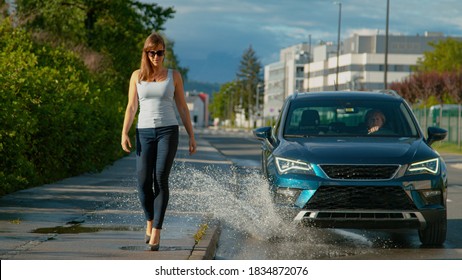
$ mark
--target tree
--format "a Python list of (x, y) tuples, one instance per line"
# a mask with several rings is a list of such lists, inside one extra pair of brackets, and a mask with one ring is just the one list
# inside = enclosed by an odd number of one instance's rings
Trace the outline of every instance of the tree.
[[(114, 68), (116, 76), (112, 79), (120, 81), (124, 89), (128, 85), (126, 81), (130, 76), (132, 71), (139, 67), (142, 46), (146, 37), (153, 31), (162, 32), (167, 19), (172, 18), (175, 12), (172, 7), (164, 8), (155, 3), (148, 4), (132, 0), (78, 0), (74, 1), (64, 0), (16, 0), (19, 23), (35, 33), (36, 38), (49, 42), (54, 42), (58, 45), (62, 44), (79, 52), (88, 66), (90, 64), (97, 64), (90, 67), (99, 71), (109, 68)], [(185, 77), (188, 69), (178, 67), (179, 63), (172, 48), (167, 48), (167, 54), (168, 66), (177, 66)], [(173, 42), (168, 40), (169, 47), (173, 47)]]
[(413, 91), (411, 85), (409, 76), (402, 81), (400, 82), (392, 82), (390, 85), (390, 89), (394, 90), (399, 94), (405, 99), (411, 103), (415, 103), (419, 100), (419, 96), (417, 96), (415, 91)]
[(461, 120), (462, 112), (462, 68), (460, 71), (447, 73), (443, 76), (444, 84), (446, 90), (453, 100), (455, 100), (458, 105), (458, 137), (457, 135), (458, 142), (458, 146), (460, 149), (461, 145), (462, 135), (461, 128), (462, 118)]
[(178, 59), (174, 51), (174, 42), (175, 41), (167, 39), (165, 35), (164, 38), (166, 38), (166, 49), (167, 49), (164, 63), (165, 67), (173, 69), (177, 69), (182, 75), (183, 80), (187, 80), (188, 78), (187, 74), (188, 76), (189, 69), (186, 67), (181, 67)]
[[(444, 89), (444, 82), (441, 74), (435, 71), (430, 71), (428, 72), (420, 73), (420, 77), (422, 82), (424, 92), (429, 96), (433, 98), (440, 104), (441, 108), (443, 108), (444, 100), (446, 96)], [(443, 119), (442, 118), (442, 110), (440, 110), (440, 115), (439, 120)]]
[(250, 45), (249, 48), (243, 53), (237, 75), (237, 79), (242, 88), (242, 95), (239, 97), (242, 101), (242, 106), (246, 113), (246, 117), (249, 119), (254, 111), (254, 107), (256, 104), (256, 91), (261, 79), (259, 75), (262, 68), (260, 61), (257, 57), (255, 52)]
[(234, 125), (235, 110), (239, 104), (240, 90), (240, 85), (235, 81), (223, 84), (220, 88), (219, 92), (213, 94), (213, 99), (210, 105), (210, 110), (212, 117), (230, 121), (230, 125)]
[(449, 95), (457, 104), (461, 104), (462, 102), (462, 68), (461, 71), (453, 72), (448, 72), (444, 73), (443, 77), (444, 85), (445, 89)]
[(0, 156), (2, 160), (0, 164), (0, 195), (26, 187), (46, 183), (85, 172), (102, 168), (115, 160), (120, 152), (120, 145), (117, 137), (120, 133), (120, 117), (122, 110), (122, 95), (115, 91), (106, 83), (100, 83), (88, 70), (80, 58), (73, 52), (64, 48), (56, 48), (46, 44), (38, 44), (32, 40), (31, 34), (20, 28), (15, 27), (8, 18), (1, 21), (0, 28), (0, 82), (0, 98), (2, 106), (0, 113)]
[(0, 19), (3, 19), (9, 16), (8, 13), (8, 3), (7, 5), (6, 0), (0, 0)]
[(459, 41), (452, 38), (448, 38), (445, 40), (443, 40), (436, 43), (431, 43), (429, 44), (435, 48), (431, 51), (424, 52), (424, 57), (418, 61), (418, 70), (422, 72), (435, 71), (439, 72), (450, 71), (448, 72), (457, 71), (462, 69), (462, 41)]

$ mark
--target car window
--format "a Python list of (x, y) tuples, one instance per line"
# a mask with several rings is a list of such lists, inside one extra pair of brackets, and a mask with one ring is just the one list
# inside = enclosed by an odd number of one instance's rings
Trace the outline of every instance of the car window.
[(400, 137), (418, 137), (418, 130), (411, 114), (402, 102), (367, 101), (331, 100), (313, 101), (297, 100), (293, 100), (288, 111), (286, 121), (284, 125), (284, 137), (312, 136), (344, 136), (367, 137), (381, 136)]

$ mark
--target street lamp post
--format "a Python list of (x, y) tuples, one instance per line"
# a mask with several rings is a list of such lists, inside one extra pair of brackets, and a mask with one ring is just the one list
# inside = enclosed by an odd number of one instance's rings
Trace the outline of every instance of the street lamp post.
[(228, 105), (226, 109), (227, 113), (227, 120), (229, 120), (229, 126), (231, 127), (232, 122), (231, 117), (233, 115), (232, 112), (232, 107), (231, 102), (232, 100), (231, 91), (228, 89), (226, 93), (228, 94), (226, 94), (228, 97)]
[(339, 7), (338, 25), (338, 29), (337, 46), (337, 58), (336, 73), (335, 88), (336, 92), (338, 90), (339, 68), (339, 63), (340, 45), (340, 41), (341, 23), (341, 15), (342, 3), (340, 2), (335, 2)]
[(259, 113), (259, 94), (258, 90), (259, 88), (259, 84), (257, 84), (256, 87), (256, 113), (257, 115), (256, 126), (258, 126), (258, 119), (259, 115), (258, 117)]
[(307, 78), (307, 92), (311, 91), (310, 90), (310, 73), (311, 69), (310, 68), (312, 53), (311, 36), (311, 34), (309, 34), (309, 54), (308, 61)]
[[(257, 118), (256, 123), (257, 121), (256, 125), (258, 126), (258, 120), (262, 119), (261, 118), (261, 113), (259, 103), (259, 89), (261, 85), (261, 83), (258, 83), (256, 86), (256, 108)], [(261, 123), (260, 125), (262, 125)]]
[(388, 63), (388, 49), (389, 31), (389, 0), (387, 0), (386, 22), (385, 44), (385, 50), (384, 69), (384, 89), (387, 89), (388, 85), (387, 86), (387, 81)]

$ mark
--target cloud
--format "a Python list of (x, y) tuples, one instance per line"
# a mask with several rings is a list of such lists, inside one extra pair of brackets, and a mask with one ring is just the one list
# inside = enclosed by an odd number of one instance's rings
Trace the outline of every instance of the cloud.
[(302, 40), (307, 38), (308, 34), (306, 29), (294, 26), (281, 25), (277, 25), (275, 26), (265, 26), (261, 29), (263, 30), (271, 32), (282, 37), (287, 37), (296, 39), (300, 39)]
[[(206, 15), (211, 13), (230, 14), (263, 14), (268, 13), (267, 5), (262, 5), (260, 1), (256, 2), (255, 1), (235, 0), (231, 1), (223, 0), (192, 0), (190, 1), (156, 1), (157, 3), (161, 3), (165, 2), (165, 4), (171, 3), (175, 8), (178, 14), (182, 15), (191, 14), (198, 14), (198, 13)], [(181, 4), (175, 6), (173, 3), (177, 3), (180, 2)]]

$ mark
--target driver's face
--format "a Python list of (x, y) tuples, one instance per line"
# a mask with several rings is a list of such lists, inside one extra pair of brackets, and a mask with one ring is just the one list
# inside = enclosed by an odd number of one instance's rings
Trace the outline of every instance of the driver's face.
[(381, 127), (383, 124), (384, 123), (383, 118), (380, 113), (374, 113), (368, 120), (367, 122), (369, 127), (374, 127), (376, 126)]

